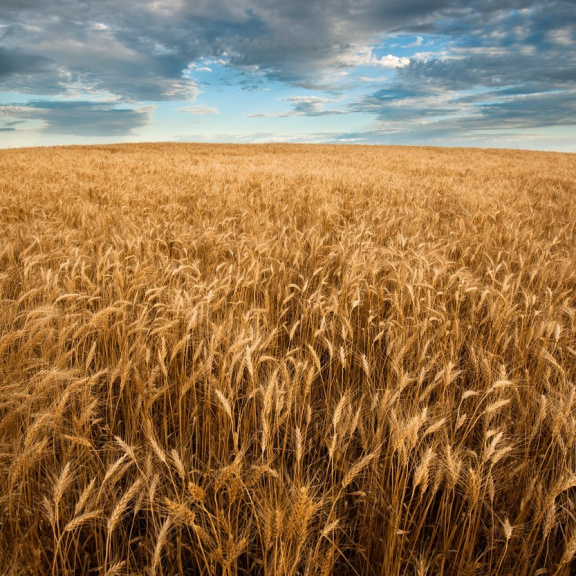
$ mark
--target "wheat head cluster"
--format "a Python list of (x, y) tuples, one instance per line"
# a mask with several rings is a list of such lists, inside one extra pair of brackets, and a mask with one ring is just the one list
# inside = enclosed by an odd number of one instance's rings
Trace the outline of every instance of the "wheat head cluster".
[(477, 575), (568, 576), (576, 570), (576, 156), (570, 154), (430, 148), (282, 145), (255, 146), (142, 144), (113, 146), (7, 150), (0, 152), (0, 574), (170, 575)]

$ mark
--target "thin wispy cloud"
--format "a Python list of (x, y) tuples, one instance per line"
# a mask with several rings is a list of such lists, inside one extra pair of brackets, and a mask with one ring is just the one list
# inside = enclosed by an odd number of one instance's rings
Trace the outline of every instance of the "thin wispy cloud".
[(292, 109), (277, 113), (266, 113), (268, 112), (248, 114), (248, 117), (279, 117), (304, 116), (313, 117), (331, 115), (345, 114), (347, 112), (341, 109), (327, 108), (326, 105), (332, 103), (336, 100), (314, 96), (297, 96), (293, 97), (281, 98), (280, 101), (287, 101), (292, 105)]
[(213, 107), (202, 105), (192, 105), (190, 106), (183, 107), (176, 109), (180, 112), (183, 112), (198, 116), (212, 115), (216, 115), (220, 114), (219, 110), (215, 107)]

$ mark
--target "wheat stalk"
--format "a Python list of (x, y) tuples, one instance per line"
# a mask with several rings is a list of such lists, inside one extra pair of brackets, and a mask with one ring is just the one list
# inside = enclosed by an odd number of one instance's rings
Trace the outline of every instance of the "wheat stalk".
[(243, 146), (156, 144), (0, 151), (0, 573), (11, 573), (213, 574), (404, 574), (568, 574), (574, 562), (573, 543), (576, 430), (576, 285), (574, 155), (466, 149), (289, 145)]

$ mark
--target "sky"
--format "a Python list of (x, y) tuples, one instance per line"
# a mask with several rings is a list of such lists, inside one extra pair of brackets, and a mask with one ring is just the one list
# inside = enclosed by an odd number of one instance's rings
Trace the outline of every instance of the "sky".
[(502, 147), (576, 152), (576, 0), (56, 0), (0, 0), (0, 147), (154, 141), (197, 142), (297, 142)]

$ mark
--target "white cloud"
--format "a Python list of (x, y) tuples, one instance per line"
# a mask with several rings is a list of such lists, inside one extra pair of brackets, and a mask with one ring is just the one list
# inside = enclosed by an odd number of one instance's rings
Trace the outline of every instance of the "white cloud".
[(406, 66), (410, 63), (410, 58), (406, 57), (399, 57), (392, 55), (387, 55), (379, 59), (375, 58), (372, 65), (384, 68), (393, 69)]
[(219, 110), (215, 107), (211, 107), (203, 105), (193, 105), (185, 107), (179, 108), (178, 107), (177, 111), (199, 116), (206, 115), (216, 115), (220, 114)]
[(388, 69), (394, 69), (406, 66), (410, 63), (410, 58), (406, 57), (400, 57), (389, 54), (379, 58), (374, 53), (372, 47), (364, 47), (356, 52), (355, 54), (350, 54), (343, 58), (343, 64), (347, 66), (373, 66)]
[(413, 42), (403, 46), (401, 47), (406, 48), (418, 47), (422, 45), (423, 41), (423, 37), (418, 36), (416, 40)]
[[(435, 51), (421, 52), (415, 53), (412, 57), (412, 59), (422, 61), (427, 61), (431, 59), (442, 59), (447, 60), (445, 59), (456, 58), (447, 51), (443, 50), (441, 51)], [(456, 53), (458, 49), (456, 47), (455, 51)]]
[(358, 79), (359, 80), (363, 82), (381, 82), (385, 80), (385, 78), (375, 77), (363, 76), (359, 76)]
[(571, 29), (567, 27), (568, 28), (563, 28), (557, 29), (553, 31), (549, 34), (551, 40), (557, 44), (561, 46), (568, 47), (574, 47), (575, 43), (575, 40)]

